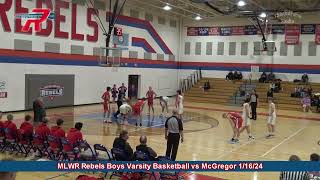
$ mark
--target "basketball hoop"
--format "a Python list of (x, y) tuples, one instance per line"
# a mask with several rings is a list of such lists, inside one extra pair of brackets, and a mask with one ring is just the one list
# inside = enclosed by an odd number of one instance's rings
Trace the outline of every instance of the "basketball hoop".
[[(101, 47), (100, 48), (99, 65), (105, 67), (120, 67), (121, 63), (122, 53), (122, 51), (127, 50), (128, 50), (128, 48), (120, 47), (116, 47), (118, 45), (114, 44), (115, 47)], [(111, 72), (116, 72), (117, 70), (118, 69), (114, 70)]]

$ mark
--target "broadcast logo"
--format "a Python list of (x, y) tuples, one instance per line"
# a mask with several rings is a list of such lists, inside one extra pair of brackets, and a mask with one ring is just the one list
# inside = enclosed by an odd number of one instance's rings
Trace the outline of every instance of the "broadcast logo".
[(43, 86), (45, 87), (40, 88), (40, 97), (47, 97), (51, 100), (52, 100), (56, 97), (60, 97), (63, 96), (64, 91), (64, 87), (63, 87), (59, 85), (46, 85), (48, 86)]
[(26, 22), (22, 29), (23, 32), (27, 32), (31, 29), (31, 25), (34, 24), (34, 30), (37, 32), (41, 31), (41, 24), (49, 19), (52, 20), (56, 19), (55, 18), (55, 13), (49, 9), (47, 8), (34, 8), (31, 13), (21, 14), (16, 14), (15, 18), (16, 17), (18, 19), (26, 19)]

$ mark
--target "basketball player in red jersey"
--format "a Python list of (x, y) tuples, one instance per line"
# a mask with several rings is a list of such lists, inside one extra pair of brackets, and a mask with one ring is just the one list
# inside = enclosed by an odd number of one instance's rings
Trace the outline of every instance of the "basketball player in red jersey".
[(150, 85), (148, 92), (147, 91), (146, 95), (148, 102), (148, 115), (150, 115), (150, 110), (151, 108), (154, 116), (154, 112), (153, 101), (156, 96), (157, 96), (155, 92), (153, 91), (151, 86)]
[[(102, 98), (104, 102), (103, 103), (104, 111), (103, 118), (105, 119), (104, 122), (107, 123), (111, 123), (113, 122), (109, 119), (110, 115), (110, 92), (111, 88), (109, 87), (106, 88), (106, 92), (104, 92), (104, 93), (101, 98)], [(107, 114), (107, 118), (106, 116)]]
[(235, 112), (228, 112), (230, 113), (225, 113), (223, 114), (223, 118), (228, 119), (230, 123), (233, 130), (233, 136), (231, 140), (230, 139), (230, 143), (239, 143), (240, 130), (242, 127), (243, 120), (241, 115)]
[(140, 122), (140, 128), (142, 125), (142, 114), (146, 100), (146, 98), (144, 98), (139, 100), (132, 106), (133, 108), (133, 115), (136, 116), (137, 116), (136, 126), (138, 126), (138, 118)]

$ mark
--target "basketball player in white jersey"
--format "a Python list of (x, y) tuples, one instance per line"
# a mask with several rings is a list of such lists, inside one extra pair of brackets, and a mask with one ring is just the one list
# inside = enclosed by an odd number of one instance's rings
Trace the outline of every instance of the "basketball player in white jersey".
[(268, 136), (267, 134), (266, 138), (272, 138), (274, 135), (275, 131), (276, 115), (276, 110), (274, 102), (272, 98), (270, 98), (268, 99), (269, 105), (269, 109), (267, 122), (268, 132)]
[(243, 122), (243, 126), (241, 130), (240, 129), (240, 133), (244, 131), (246, 129), (248, 135), (249, 140), (253, 140), (254, 138), (251, 134), (251, 128), (250, 124), (251, 126), (250, 115), (250, 108), (249, 101), (250, 103), (250, 98), (246, 98), (244, 103), (243, 106), (242, 114)]
[(129, 115), (132, 111), (132, 108), (128, 103), (129, 100), (127, 100), (120, 106), (119, 110), (120, 110), (121, 117), (122, 115), (122, 120), (120, 120), (120, 123), (121, 125), (125, 123), (126, 124), (128, 124), (128, 119)]
[(162, 114), (161, 112), (160, 117), (164, 117), (163, 116), (165, 109), (167, 114), (169, 113), (168, 110), (168, 106), (169, 98), (166, 96), (160, 96), (160, 100), (159, 98), (161, 109), (162, 107)]
[(178, 89), (177, 94), (175, 105), (177, 109), (178, 113), (178, 117), (182, 120), (183, 110), (183, 99), (185, 98), (183, 98), (181, 90), (179, 90)]

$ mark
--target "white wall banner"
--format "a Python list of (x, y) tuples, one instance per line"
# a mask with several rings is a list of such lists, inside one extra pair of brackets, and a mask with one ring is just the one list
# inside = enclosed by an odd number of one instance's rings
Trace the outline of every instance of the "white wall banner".
[(0, 76), (0, 98), (7, 98), (8, 96), (8, 83), (7, 79), (2, 76)]

